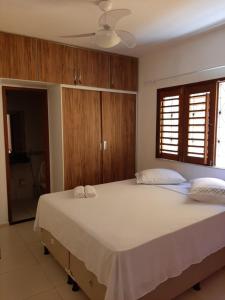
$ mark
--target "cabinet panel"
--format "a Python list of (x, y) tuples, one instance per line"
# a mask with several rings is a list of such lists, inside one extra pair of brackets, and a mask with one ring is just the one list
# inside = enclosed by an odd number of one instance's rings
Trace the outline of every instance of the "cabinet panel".
[(100, 149), (101, 135), (101, 117), (100, 96), (99, 92), (63, 88), (63, 122), (64, 144), (64, 175), (65, 189), (73, 188), (78, 185), (84, 185), (89, 184), (91, 185), (101, 183), (102, 178), (101, 171), (101, 153)]
[(65, 46), (63, 51), (62, 64), (62, 73), (63, 71), (62, 78), (62, 83), (67, 84), (73, 85), (77, 83), (78, 75), (77, 56), (77, 48), (69, 47), (70, 46)]
[(98, 87), (109, 88), (110, 86), (110, 56), (106, 53), (91, 50), (85, 49), (78, 49), (78, 64), (77, 62), (78, 70), (78, 82), (81, 85)]
[(42, 40), (37, 40), (38, 67), (38, 79), (39, 81), (56, 83), (62, 83), (62, 73), (63, 60), (62, 60), (64, 53), (64, 45), (61, 45), (53, 42)]
[(102, 95), (102, 121), (103, 139), (105, 142), (105, 146), (103, 150), (103, 183), (128, 179), (134, 177), (135, 169), (135, 147), (136, 125), (136, 95), (109, 93), (104, 92)]
[(138, 60), (137, 58), (121, 56), (119, 55), (111, 55), (110, 63), (111, 75), (111, 88), (118, 89), (118, 90), (137, 91), (138, 89)]
[(37, 80), (37, 72), (36, 68), (37, 62), (37, 39), (11, 34), (5, 33), (0, 33), (0, 76), (4, 78), (8, 78), (30, 80)]

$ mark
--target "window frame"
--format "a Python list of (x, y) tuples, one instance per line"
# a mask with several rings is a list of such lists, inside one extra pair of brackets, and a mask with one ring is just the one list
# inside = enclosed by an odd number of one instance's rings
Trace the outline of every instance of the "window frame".
[[(225, 81), (225, 78), (221, 78), (210, 80), (197, 82), (189, 84), (174, 86), (163, 88), (157, 90), (157, 109), (156, 132), (156, 158), (161, 158), (183, 162), (196, 164), (208, 166), (214, 166), (216, 161), (216, 149), (217, 127), (218, 100), (219, 84), (221, 81)], [(210, 90), (210, 96), (209, 103), (210, 103), (208, 119), (208, 138), (207, 157), (201, 158), (195, 157), (191, 157), (187, 155), (188, 149), (188, 138), (189, 114), (189, 102), (190, 94), (195, 93), (205, 92)], [(174, 96), (174, 92), (180, 96), (179, 120), (178, 151), (178, 155), (173, 155), (161, 153), (160, 148), (161, 144), (160, 139), (160, 123), (161, 119), (160, 114), (160, 104), (163, 98), (167, 96)]]
[(160, 140), (161, 140), (161, 128), (160, 124), (161, 118), (160, 116), (161, 114), (160, 110), (161, 106), (161, 102), (163, 98), (172, 96), (179, 95), (179, 102), (181, 102), (183, 97), (181, 91), (180, 87), (174, 87), (170, 88), (166, 88), (157, 90), (157, 122), (156, 141), (157, 139), (156, 146), (156, 156), (157, 158), (161, 158), (173, 160), (179, 160), (180, 155), (179, 151), (180, 147), (181, 124), (180, 126), (181, 116), (181, 112), (179, 109), (179, 122), (178, 129), (178, 153), (176, 156), (175, 154), (161, 153), (160, 148), (161, 144)]

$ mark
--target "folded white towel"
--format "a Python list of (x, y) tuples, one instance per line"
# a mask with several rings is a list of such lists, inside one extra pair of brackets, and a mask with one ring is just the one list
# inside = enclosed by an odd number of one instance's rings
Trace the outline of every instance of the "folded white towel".
[(84, 189), (85, 189), (85, 197), (88, 198), (92, 198), (97, 196), (97, 193), (95, 187), (88, 185), (86, 185)]
[(74, 188), (74, 194), (75, 198), (85, 198), (85, 191), (84, 186), (76, 186), (78, 187)]

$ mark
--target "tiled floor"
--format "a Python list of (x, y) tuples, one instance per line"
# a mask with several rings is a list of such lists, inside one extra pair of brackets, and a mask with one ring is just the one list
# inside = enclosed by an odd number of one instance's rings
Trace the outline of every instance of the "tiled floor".
[[(0, 261), (0, 299), (3, 300), (89, 300), (82, 292), (75, 293), (71, 291), (71, 287), (66, 284), (67, 277), (65, 273), (54, 260), (51, 256), (44, 256), (42, 247), (40, 244), (38, 236), (33, 231), (33, 221), (12, 226), (4, 227), (0, 228), (0, 243), (2, 251), (2, 258)], [(225, 300), (225, 269), (224, 269), (202, 283), (202, 291), (198, 292), (190, 290), (175, 300)]]

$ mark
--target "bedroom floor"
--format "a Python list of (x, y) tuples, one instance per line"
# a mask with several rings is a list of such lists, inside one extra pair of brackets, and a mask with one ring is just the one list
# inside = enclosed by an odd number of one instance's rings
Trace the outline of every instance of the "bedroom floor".
[[(71, 287), (66, 284), (66, 275), (62, 268), (58, 265), (50, 255), (44, 257), (42, 247), (37, 236), (33, 231), (33, 221), (12, 226), (9, 226), (0, 228), (0, 245), (2, 258), (0, 260), (0, 299), (3, 300), (89, 300), (82, 292), (75, 293), (71, 291)], [(192, 290), (175, 299), (178, 300), (225, 300), (225, 268), (202, 283), (202, 289), (199, 293)]]

